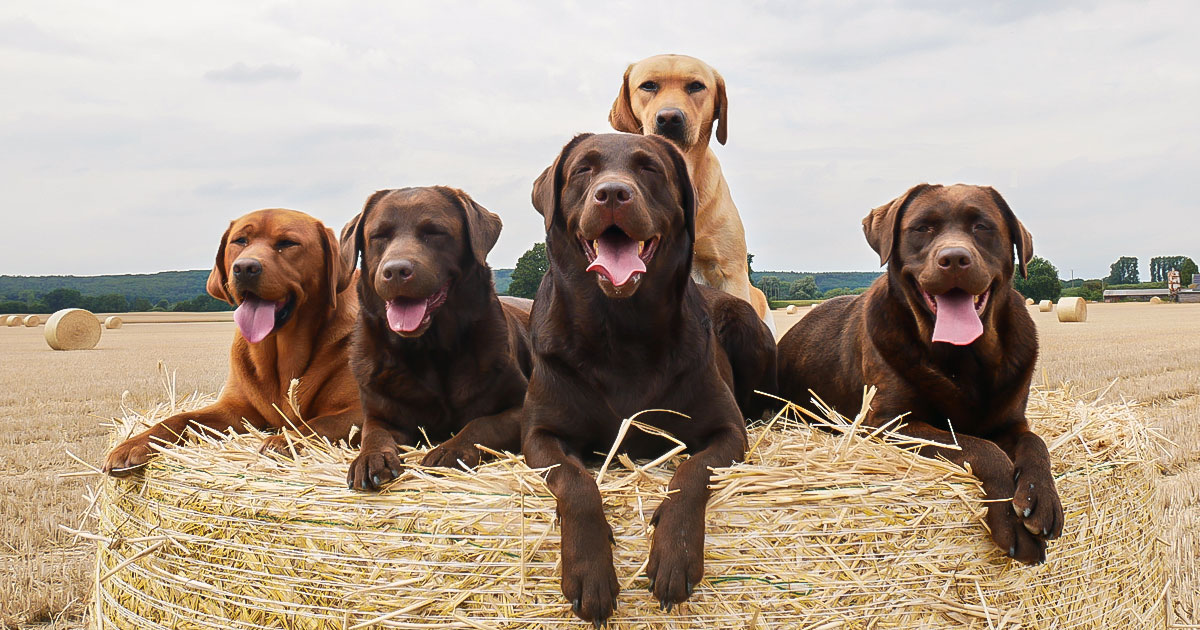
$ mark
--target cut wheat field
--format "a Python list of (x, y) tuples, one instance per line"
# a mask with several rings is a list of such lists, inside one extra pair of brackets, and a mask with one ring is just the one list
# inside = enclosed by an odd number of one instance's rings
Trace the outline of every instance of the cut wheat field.
[[(95, 465), (102, 461), (107, 432), (100, 423), (121, 413), (121, 406), (136, 410), (147, 409), (167, 398), (160, 362), (173, 377), (176, 395), (217, 392), (224, 380), (233, 323), (133, 323), (118, 330), (105, 331), (95, 351), (53, 352), (46, 345), (40, 328), (0, 328), (0, 473), (0, 627), (79, 627), (89, 595), (94, 559), (90, 544), (76, 541), (59, 526), (76, 526), (88, 477), (59, 475), (86, 470), (73, 456)], [(1176, 627), (1200, 627), (1200, 516), (1200, 305), (1094, 304), (1086, 324), (1060, 324), (1053, 313), (1031, 312), (1040, 329), (1041, 357), (1037, 379), (1050, 387), (1070, 380), (1074, 392), (1140, 401), (1146, 414), (1174, 444), (1163, 460), (1164, 540), (1170, 544), (1174, 572), (1171, 599)], [(804, 308), (795, 316), (776, 311), (781, 334), (810, 309)]]

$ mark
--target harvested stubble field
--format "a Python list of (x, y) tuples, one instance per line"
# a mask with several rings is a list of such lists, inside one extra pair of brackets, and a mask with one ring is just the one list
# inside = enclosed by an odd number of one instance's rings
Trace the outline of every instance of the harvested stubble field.
[[(134, 410), (149, 409), (166, 398), (158, 362), (177, 374), (175, 390), (180, 397), (192, 392), (214, 392), (223, 384), (232, 323), (162, 323), (132, 325), (105, 332), (96, 350), (80, 352), (53, 352), (46, 347), (39, 328), (0, 328), (0, 438), (0, 488), (0, 625), (13, 628), (42, 623), (54, 627), (77, 627), (90, 590), (94, 558), (89, 543), (75, 542), (59, 525), (76, 526), (87, 477), (59, 477), (61, 473), (84, 470), (67, 452), (95, 465), (102, 460), (107, 438), (100, 422), (121, 414), (121, 405)], [(1164, 539), (1170, 544), (1174, 573), (1171, 599), (1177, 627), (1200, 627), (1200, 547), (1195, 532), (1200, 531), (1200, 391), (1200, 305), (1091, 304), (1086, 324), (1060, 324), (1054, 314), (1031, 310), (1041, 336), (1042, 356), (1038, 379), (1050, 386), (1070, 380), (1076, 393), (1108, 388), (1107, 397), (1145, 402), (1144, 413), (1175, 444), (1163, 461)], [(802, 308), (796, 316), (775, 313), (782, 332), (810, 309)]]

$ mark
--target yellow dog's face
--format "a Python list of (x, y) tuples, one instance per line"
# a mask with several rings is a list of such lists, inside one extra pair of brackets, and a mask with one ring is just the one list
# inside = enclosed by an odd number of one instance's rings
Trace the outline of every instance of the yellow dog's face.
[(714, 122), (719, 121), (716, 134), (719, 143), (726, 144), (728, 107), (724, 80), (712, 67), (695, 58), (679, 55), (659, 55), (631, 64), (626, 70), (620, 92), (613, 105), (609, 118), (610, 124), (618, 131), (648, 135), (660, 135), (670, 140), (686, 152), (698, 145), (706, 145), (712, 132)]

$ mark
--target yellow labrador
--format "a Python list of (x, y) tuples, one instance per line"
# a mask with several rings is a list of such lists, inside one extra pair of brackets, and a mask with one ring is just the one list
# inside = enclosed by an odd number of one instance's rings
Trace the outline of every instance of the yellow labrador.
[(717, 141), (725, 145), (728, 131), (728, 103), (724, 78), (704, 61), (681, 55), (657, 55), (632, 64), (626, 70), (621, 88), (609, 115), (610, 124), (618, 131), (648, 135), (659, 135), (673, 142), (684, 154), (696, 192), (696, 237), (692, 276), (697, 282), (726, 291), (749, 302), (774, 334), (776, 330), (765, 295), (749, 283), (747, 261), (747, 249), (743, 225), (718, 161), (709, 144), (715, 122)]

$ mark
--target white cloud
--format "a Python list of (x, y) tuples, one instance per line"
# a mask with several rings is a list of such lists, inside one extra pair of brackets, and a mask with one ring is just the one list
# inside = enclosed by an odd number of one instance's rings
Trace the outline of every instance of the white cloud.
[(0, 75), (7, 92), (0, 109), (0, 200), (10, 227), (0, 249), (0, 273), (107, 273), (208, 267), (217, 238), (230, 218), (259, 207), (295, 206), (339, 228), (376, 188), (431, 184), (460, 186), (503, 217), (506, 227), (490, 261), (507, 267), (541, 235), (541, 222), (529, 204), (529, 186), (566, 140), (579, 131), (608, 131), (606, 116), (626, 63), (659, 52), (691, 53), (716, 65), (730, 84), (730, 141), (716, 149), (743, 217), (758, 269), (871, 269), (877, 260), (861, 237), (859, 221), (867, 211), (921, 181), (995, 184), (1034, 234), (1038, 253), (1080, 276), (1097, 277), (1120, 255), (1188, 254), (1200, 259), (1195, 230), (1178, 229), (1196, 217), (1200, 86), (1200, 48), (1191, 32), (1200, 10), (1188, 3), (758, 3), (551, 4), (235, 2), (82, 4), (39, 1), (8, 3), (0, 11)]

